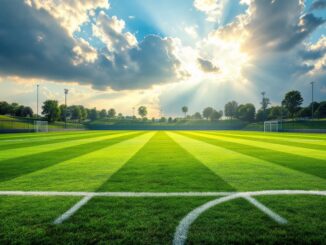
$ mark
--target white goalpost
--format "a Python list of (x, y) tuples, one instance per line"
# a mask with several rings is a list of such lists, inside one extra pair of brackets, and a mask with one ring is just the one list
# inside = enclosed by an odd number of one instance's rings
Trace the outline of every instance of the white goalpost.
[(38, 133), (39, 132), (48, 132), (48, 122), (46, 121), (34, 121), (34, 131)]
[(265, 121), (264, 124), (264, 132), (279, 132), (281, 130), (281, 126), (280, 121)]

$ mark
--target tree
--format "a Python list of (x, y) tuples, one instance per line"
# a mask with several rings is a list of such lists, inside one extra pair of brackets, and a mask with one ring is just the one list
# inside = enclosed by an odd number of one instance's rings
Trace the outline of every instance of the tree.
[(70, 113), (71, 119), (76, 120), (81, 120), (82, 118), (82, 112), (79, 106), (74, 105), (69, 107), (68, 106), (68, 110)]
[(60, 115), (60, 109), (58, 105), (58, 101), (54, 100), (46, 100), (43, 104), (42, 109), (42, 113), (46, 118), (49, 122), (53, 122), (59, 119)]
[(140, 106), (138, 109), (138, 113), (143, 119), (147, 114), (147, 108), (144, 106)]
[(9, 106), (9, 113), (13, 116), (15, 116), (19, 108), (19, 104), (17, 103), (11, 103)]
[(317, 109), (315, 113), (315, 116), (318, 118), (326, 118), (326, 101), (324, 101), (320, 103), (318, 108)]
[(269, 111), (268, 116), (269, 119), (282, 119), (283, 109), (281, 106), (272, 106)]
[(188, 111), (188, 107), (187, 106), (183, 106), (182, 108), (182, 112), (185, 114), (185, 118), (186, 116)]
[(254, 121), (255, 117), (255, 108), (253, 104), (247, 103), (249, 104), (241, 105), (239, 106), (237, 112), (238, 119), (245, 121), (250, 121), (248, 122)]
[(212, 107), (208, 107), (204, 109), (203, 112), (203, 117), (207, 119), (208, 120), (211, 116), (214, 110)]
[(293, 118), (297, 112), (298, 112), (303, 101), (303, 99), (300, 92), (298, 91), (291, 91), (286, 94), (284, 99), (283, 99), (282, 103), (289, 112), (291, 117)]
[(89, 119), (93, 121), (94, 120), (98, 119), (98, 110), (97, 112), (96, 108), (94, 108), (90, 110), (89, 113)]
[(86, 120), (87, 116), (88, 116), (86, 108), (84, 108), (81, 104), (79, 107), (81, 111), (81, 120)]
[(60, 119), (61, 121), (65, 121), (65, 120), (66, 114), (68, 118), (68, 114), (69, 114), (67, 109), (66, 106), (67, 105), (62, 104), (59, 106), (60, 112)]
[(173, 121), (172, 117), (169, 117), (168, 119), (168, 123), (172, 123)]
[(26, 107), (23, 108), (22, 112), (22, 116), (25, 117), (33, 117), (33, 111), (31, 107), (26, 106)]
[(161, 117), (159, 120), (160, 123), (162, 123), (166, 122), (166, 118), (165, 117)]
[(107, 113), (105, 109), (102, 109), (99, 114), (100, 118), (102, 118), (102, 119), (106, 117), (107, 115)]
[(225, 106), (224, 111), (225, 116), (231, 118), (231, 119), (236, 118), (237, 111), (238, 105), (239, 104), (235, 101), (230, 101), (232, 102), (228, 102)]
[(5, 101), (0, 101), (0, 115), (5, 115), (10, 113), (10, 105)]
[(196, 112), (192, 117), (192, 118), (197, 120), (202, 119), (202, 117), (200, 113), (198, 112)]
[(23, 105), (19, 105), (16, 109), (14, 115), (19, 117), (23, 117), (23, 113), (24, 107)]
[(110, 118), (114, 118), (116, 114), (116, 113), (115, 109), (112, 108), (108, 110), (108, 117)]
[(210, 118), (212, 121), (216, 121), (220, 119), (223, 115), (223, 112), (222, 111), (218, 111), (214, 110), (210, 117)]

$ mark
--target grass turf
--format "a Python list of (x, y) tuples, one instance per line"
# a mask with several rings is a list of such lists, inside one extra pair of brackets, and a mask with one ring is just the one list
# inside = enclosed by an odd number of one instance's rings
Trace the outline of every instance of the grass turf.
[[(0, 190), (51, 191), (173, 192), (210, 191), (249, 191), (283, 189), (326, 190), (326, 137), (321, 134), (287, 134), (221, 131), (215, 132), (146, 132), (136, 131), (98, 132), (85, 131), (83, 132), (0, 135)], [(211, 197), (189, 197), (147, 198), (98, 197), (94, 198), (63, 224), (55, 225), (52, 222), (78, 201), (80, 197), (16, 197), (0, 196), (0, 243), (37, 244), (43, 243), (52, 244), (93, 244), (97, 243), (122, 244), (171, 244), (176, 227), (182, 218), (193, 209), (215, 198)], [(302, 243), (321, 244), (325, 242), (326, 214), (325, 197), (309, 196), (261, 196), (257, 199), (289, 221), (288, 225), (279, 225), (245, 200), (237, 199), (217, 206), (205, 212), (191, 227), (187, 243), (192, 244), (251, 244), (255, 243), (274, 244), (298, 244)]]

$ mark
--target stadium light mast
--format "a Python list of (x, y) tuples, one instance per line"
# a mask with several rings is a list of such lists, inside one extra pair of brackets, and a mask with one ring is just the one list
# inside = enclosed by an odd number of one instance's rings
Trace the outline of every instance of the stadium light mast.
[(39, 84), (37, 84), (37, 109), (36, 118), (38, 118), (39, 112)]
[(313, 105), (314, 101), (314, 82), (313, 81), (309, 84), (311, 84), (311, 96), (312, 100), (311, 107), (311, 119), (313, 119), (314, 107), (314, 103)]
[(65, 128), (67, 128), (67, 97), (69, 90), (68, 89), (64, 89), (65, 99)]
[(266, 115), (265, 111), (265, 107), (264, 102), (265, 104), (265, 98), (266, 92), (262, 91), (264, 92), (261, 92), (262, 98), (262, 103), (263, 111), (264, 121), (266, 120), (266, 116), (265, 113)]

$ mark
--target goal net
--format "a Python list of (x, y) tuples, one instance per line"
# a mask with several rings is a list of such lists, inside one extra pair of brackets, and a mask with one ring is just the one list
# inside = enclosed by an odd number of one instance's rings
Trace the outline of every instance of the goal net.
[(48, 132), (48, 122), (46, 121), (34, 121), (34, 131), (37, 132)]
[(279, 132), (281, 129), (281, 125), (279, 121), (265, 121), (264, 124), (264, 132)]

